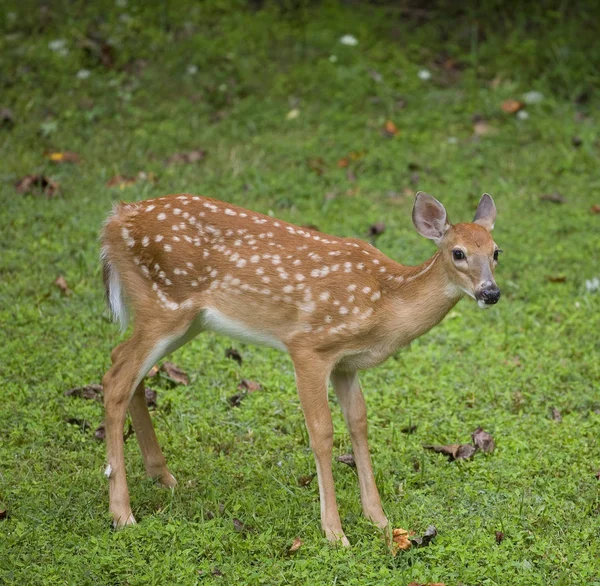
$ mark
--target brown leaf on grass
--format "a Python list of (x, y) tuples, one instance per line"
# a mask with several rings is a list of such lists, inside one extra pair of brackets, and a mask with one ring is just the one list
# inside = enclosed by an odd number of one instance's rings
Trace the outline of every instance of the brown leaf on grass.
[(370, 237), (375, 237), (380, 235), (384, 233), (386, 228), (385, 223), (383, 222), (378, 222), (376, 223), (371, 225), (369, 228), (367, 235)]
[(398, 128), (397, 127), (393, 121), (389, 120), (387, 120), (384, 125), (383, 130), (384, 137), (385, 136), (390, 138), (396, 136), (399, 132)]
[(115, 54), (114, 47), (108, 42), (106, 40), (95, 37), (87, 37), (79, 41), (80, 46), (83, 48), (87, 55), (101, 65), (108, 69), (114, 68), (115, 63)]
[(94, 436), (97, 440), (102, 441), (104, 441), (106, 436), (105, 427), (105, 425), (103, 421), (96, 429), (94, 432)]
[(181, 163), (190, 164), (198, 162), (204, 160), (207, 154), (207, 150), (198, 149), (187, 152), (176, 153), (167, 158), (166, 164), (169, 165), (177, 163)]
[(298, 486), (301, 487), (308, 487), (316, 476), (316, 473), (312, 473), (314, 474), (305, 475), (298, 477), (297, 482)]
[(348, 158), (346, 157), (345, 157), (338, 160), (337, 165), (340, 168), (345, 168), (349, 166), (350, 162)]
[(8, 108), (0, 108), (0, 128), (7, 128), (9, 129), (13, 127), (15, 123), (14, 113)]
[(121, 189), (133, 185), (138, 181), (135, 177), (119, 175), (115, 175), (106, 182), (106, 187), (117, 187)]
[(472, 457), (478, 449), (470, 444), (451, 444), (449, 445), (427, 445), (423, 446), (425, 449), (446, 455), (450, 461), (461, 459), (468, 459)]
[(37, 174), (30, 174), (32, 175), (27, 175), (17, 181), (15, 185), (17, 192), (23, 194), (45, 195), (48, 199), (53, 197), (59, 192), (59, 184), (46, 176)]
[(512, 99), (508, 99), (502, 103), (501, 108), (505, 113), (512, 114), (516, 113), (525, 107), (524, 102)]
[(488, 122), (482, 119), (475, 122), (473, 126), (473, 133), (475, 137), (480, 137), (494, 134), (496, 133), (496, 129), (490, 126)]
[(400, 528), (394, 528), (392, 532), (391, 552), (394, 556), (400, 551), (404, 551), (409, 549), (413, 546), (409, 538), (409, 533), (407, 530)]
[(64, 392), (64, 396), (72, 396), (89, 400), (95, 400), (101, 402), (103, 401), (103, 388), (101, 384), (90, 384), (85, 386), (72, 388)]
[(148, 408), (153, 409), (157, 408), (157, 391), (154, 390), (148, 387), (147, 386), (144, 390), (146, 404)]
[(231, 347), (225, 350), (225, 357), (231, 359), (235, 361), (241, 366), (243, 361), (242, 357), (240, 353), (237, 349)]
[(258, 382), (247, 379), (242, 379), (238, 386), (237, 385), (238, 390), (246, 391), (250, 393), (257, 391), (262, 390), (262, 385)]
[(63, 275), (59, 275), (54, 282), (55, 285), (60, 289), (62, 293), (66, 295), (70, 295), (72, 292), (69, 288), (65, 279)]
[(593, 214), (600, 214), (600, 204), (595, 204), (590, 208), (590, 212)]
[(154, 377), (159, 371), (159, 367), (158, 365), (154, 365), (147, 374), (146, 376), (149, 377)]
[(545, 201), (553, 203), (562, 204), (566, 203), (567, 200), (558, 192), (552, 192), (554, 193), (544, 194), (540, 195), (539, 198), (541, 201)]
[(336, 457), (336, 461), (347, 465), (351, 467), (356, 468), (356, 464), (354, 458), (352, 454), (344, 454)]
[(252, 528), (247, 525), (237, 518), (233, 518), (232, 522), (233, 522), (234, 529), (238, 532), (243, 533), (247, 533), (252, 531)]
[(234, 395), (228, 398), (228, 401), (231, 407), (239, 407), (246, 396), (246, 392), (242, 392)]
[(75, 164), (80, 162), (80, 157), (77, 153), (69, 151), (63, 151), (61, 152), (50, 152), (44, 153), (44, 157), (53, 163), (59, 164), (66, 163), (73, 163)]
[(501, 531), (496, 531), (495, 534), (495, 539), (497, 544), (500, 544), (504, 539), (504, 533)]
[(303, 541), (298, 537), (296, 537), (288, 550), (289, 555), (290, 554), (294, 553), (303, 545)]
[(552, 407), (550, 413), (551, 419), (557, 422), (562, 422), (562, 415), (560, 411), (555, 407)]
[(418, 547), (424, 547), (428, 546), (431, 541), (437, 536), (437, 529), (433, 524), (427, 527), (424, 533), (421, 537), (414, 537), (411, 531), (409, 538), (413, 546)]
[(170, 380), (178, 384), (189, 385), (189, 379), (187, 374), (173, 363), (168, 361), (165, 361), (160, 368), (161, 371), (165, 373)]
[(325, 162), (322, 157), (313, 157), (315, 158), (310, 158), (305, 161), (309, 169), (318, 175), (322, 175), (326, 168)]
[(472, 438), (473, 442), (476, 447), (484, 452), (488, 453), (492, 453), (495, 448), (495, 442), (491, 434), (485, 431), (479, 426), (472, 434)]
[(567, 281), (567, 277), (564, 275), (546, 275), (545, 278), (548, 281), (552, 283), (564, 283)]

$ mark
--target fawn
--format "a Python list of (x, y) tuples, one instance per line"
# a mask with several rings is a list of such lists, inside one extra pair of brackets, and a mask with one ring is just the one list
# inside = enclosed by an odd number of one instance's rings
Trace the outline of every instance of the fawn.
[(143, 379), (155, 363), (206, 329), (244, 340), (288, 351), (294, 364), (298, 392), (317, 469), (322, 527), (328, 539), (348, 546), (337, 508), (332, 471), (333, 428), (327, 393), (329, 379), (338, 398), (351, 437), (364, 515), (382, 529), (388, 525), (374, 478), (368, 446), (366, 408), (356, 371), (377, 365), (440, 322), (465, 293), (483, 308), (497, 303), (501, 294), (493, 278), (499, 251), (490, 234), (497, 214), (491, 195), (483, 194), (472, 223), (450, 224), (444, 206), (433, 197), (420, 191), (416, 196), (412, 216), (417, 232), (436, 243), (439, 251), (420, 266), (402, 266), (369, 244), (357, 239), (330, 236), (213, 199), (184, 194), (116, 205), (102, 232), (102, 258), (107, 296), (114, 317), (126, 328), (128, 303), (135, 316), (132, 336), (112, 351), (112, 366), (103, 378), (110, 509), (116, 527), (134, 524), (125, 473), (123, 431), (126, 413), (129, 409), (148, 475), (169, 488), (176, 485), (156, 438), (145, 401)]

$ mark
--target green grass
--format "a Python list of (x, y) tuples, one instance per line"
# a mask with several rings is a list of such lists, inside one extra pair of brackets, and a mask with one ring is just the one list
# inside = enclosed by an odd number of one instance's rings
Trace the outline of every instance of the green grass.
[[(0, 582), (20, 584), (407, 584), (413, 581), (471, 585), (600, 585), (600, 494), (595, 474), (600, 466), (600, 292), (589, 292), (584, 281), (600, 276), (600, 216), (589, 212), (600, 201), (598, 101), (598, 20), (586, 3), (523, 11), (490, 4), (486, 9), (431, 8), (424, 13), (367, 5), (351, 7), (301, 2), (257, 10), (216, 0), (191, 6), (166, 1), (153, 7), (130, 0), (123, 9), (110, 2), (53, 2), (45, 13), (33, 2), (7, 2), (0, 23), (0, 105), (14, 111), (14, 128), (0, 127), (0, 327), (0, 507), (9, 513), (0, 523)], [(469, 221), (482, 191), (493, 194), (499, 211), (494, 237), (504, 252), (496, 277), (504, 295), (498, 307), (484, 313), (466, 299), (434, 330), (362, 378), (369, 411), (371, 449), (384, 507), (394, 526), (422, 532), (432, 522), (440, 533), (430, 546), (390, 557), (378, 532), (361, 517), (355, 471), (338, 463), (334, 469), (341, 518), (352, 546), (348, 551), (330, 547), (320, 533), (317, 483), (301, 489), (296, 478), (314, 472), (289, 358), (272, 350), (236, 344), (245, 358), (242, 367), (223, 356), (232, 341), (206, 333), (171, 357), (191, 375), (190, 387), (172, 386), (163, 377), (150, 383), (160, 393), (153, 419), (171, 469), (181, 484), (171, 493), (146, 480), (135, 439), (126, 442), (128, 478), (137, 527), (113, 533), (107, 512), (104, 447), (92, 434), (103, 417), (101, 404), (63, 396), (68, 388), (100, 381), (120, 336), (105, 310), (98, 258), (97, 233), (112, 203), (183, 191), (208, 195), (340, 235), (364, 237), (373, 222), (387, 223), (376, 246), (405, 265), (420, 263), (434, 252), (431, 243), (418, 236), (410, 223), (411, 195), (419, 188), (442, 200), (453, 221)], [(422, 448), (423, 444), (465, 442), (479, 424), (496, 437), (496, 452), (454, 464)], [(45, 173), (60, 183), (62, 193), (53, 199), (16, 193), (13, 182), (29, 173)], [(77, 45), (88, 33), (111, 39), (116, 67), (107, 70)], [(501, 103), (533, 89), (545, 94), (542, 103), (528, 106), (526, 121), (501, 112)], [(232, 410), (227, 402), (242, 377), (260, 381), (264, 387)], [(110, 176), (155, 173), (159, 182), (141, 182), (121, 190), (105, 186)], [(164, 165), (168, 155), (196, 148), (207, 149), (206, 160), (192, 165)], [(55, 166), (42, 155), (59, 149), (79, 152), (81, 164)], [(336, 456), (351, 449), (338, 407), (334, 406)], [(482, 115), (496, 132), (474, 139), (472, 115)], [(336, 162), (352, 152), (365, 153), (351, 165), (352, 176)], [(148, 61), (140, 76), (123, 70), (134, 58)], [(540, 201), (539, 195), (558, 191), (565, 197), (563, 205)], [(388, 118), (400, 129), (395, 138), (384, 137), (380, 131)], [(440, 67), (440, 55), (460, 61), (459, 72)], [(65, 297), (53, 283), (61, 274), (74, 292)], [(348, 32), (360, 41), (356, 47), (343, 46), (337, 39)], [(66, 39), (65, 56), (48, 47), (55, 39)], [(233, 530), (234, 517), (253, 528), (245, 535)], [(286, 552), (297, 535), (305, 544), (292, 556)], [(65, 423), (68, 418), (87, 419), (91, 430)], [(321, 158), (324, 171), (316, 174), (306, 162)], [(551, 407), (562, 411), (562, 423), (550, 419)], [(423, 67), (432, 72), (430, 81), (417, 77)], [(414, 435), (400, 432), (408, 424), (418, 425)], [(565, 283), (550, 283), (548, 276), (566, 276)]]

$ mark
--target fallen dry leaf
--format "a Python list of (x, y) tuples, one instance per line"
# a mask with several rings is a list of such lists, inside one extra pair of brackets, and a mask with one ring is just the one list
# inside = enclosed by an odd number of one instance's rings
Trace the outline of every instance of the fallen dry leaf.
[(484, 452), (488, 453), (492, 453), (495, 448), (495, 442), (491, 434), (485, 431), (479, 426), (472, 434), (472, 438), (473, 442), (476, 447)]
[(312, 474), (300, 476), (297, 480), (297, 483), (299, 487), (308, 487), (316, 476), (316, 473), (312, 473)]
[(551, 410), (551, 419), (558, 422), (562, 422), (562, 415), (560, 411), (556, 408), (554, 406)]
[(397, 135), (399, 131), (397, 127), (392, 120), (387, 120), (384, 125), (383, 130), (383, 135), (389, 137), (393, 137)]
[(426, 449), (449, 456), (449, 461), (461, 459), (468, 459), (472, 457), (478, 449), (470, 444), (451, 444), (449, 445), (428, 445), (422, 446)]
[(552, 192), (554, 193), (544, 194), (540, 195), (539, 198), (541, 201), (545, 201), (553, 203), (562, 204), (566, 203), (567, 200), (558, 192)]
[(241, 533), (246, 533), (252, 531), (252, 529), (247, 525), (237, 518), (233, 518), (233, 525), (235, 530)]
[(189, 385), (189, 379), (187, 374), (173, 363), (168, 361), (162, 364), (160, 370), (165, 373), (170, 380), (178, 384)]
[(231, 359), (235, 361), (241, 366), (243, 361), (242, 357), (240, 353), (237, 349), (231, 347), (225, 350), (225, 357)]
[(234, 395), (228, 398), (228, 401), (231, 407), (239, 407), (241, 404), (246, 395), (246, 392), (242, 392)]
[(490, 126), (488, 122), (484, 120), (479, 120), (474, 123), (473, 128), (473, 132), (474, 136), (479, 137), (484, 136), (491, 135), (496, 133), (496, 129)]
[(307, 159), (306, 163), (309, 169), (318, 175), (322, 175), (326, 168), (325, 162), (322, 157), (311, 158)]
[(545, 278), (548, 281), (552, 283), (564, 283), (567, 281), (567, 277), (564, 275), (546, 275)]
[(500, 544), (504, 539), (504, 533), (501, 531), (496, 531), (495, 534), (495, 539), (497, 544)]
[(38, 195), (42, 194), (49, 198), (55, 197), (59, 190), (59, 184), (44, 175), (32, 174), (23, 177), (14, 184), (18, 193), (25, 194), (29, 194), (29, 193)]
[(338, 160), (337, 165), (340, 168), (345, 168), (349, 166), (350, 162), (348, 158), (345, 157)]
[(144, 390), (146, 405), (150, 408), (155, 409), (157, 406), (157, 391), (147, 387)]
[(516, 113), (525, 107), (524, 103), (520, 101), (512, 99), (510, 99), (503, 102), (500, 108), (505, 112), (509, 114), (514, 114)]
[(128, 176), (116, 175), (109, 179), (106, 183), (106, 187), (117, 187), (121, 189), (132, 185), (136, 183), (137, 179), (134, 177)]
[(262, 390), (262, 385), (258, 382), (247, 379), (242, 379), (238, 386), (238, 390), (246, 391), (250, 393), (257, 391)]
[(69, 288), (65, 279), (63, 275), (59, 275), (54, 282), (55, 285), (60, 289), (62, 293), (66, 295), (70, 295), (72, 292)]
[(63, 163), (79, 163), (81, 159), (77, 153), (69, 151), (63, 151), (61, 152), (48, 152), (44, 154), (45, 158), (54, 163), (60, 164)]
[(101, 402), (103, 401), (103, 389), (101, 384), (90, 384), (85, 386), (72, 388), (64, 392), (64, 396), (72, 396), (85, 399), (91, 400), (95, 400)]
[(392, 536), (391, 551), (392, 555), (396, 555), (398, 551), (404, 551), (409, 549), (413, 546), (409, 538), (409, 532), (406, 530), (401, 528), (397, 528), (392, 530)]
[(290, 554), (295, 552), (303, 545), (303, 541), (298, 537), (296, 537), (293, 542), (288, 551)]
[(369, 227), (368, 234), (369, 237), (375, 237), (380, 235), (384, 233), (386, 228), (385, 223), (383, 222), (378, 222), (374, 224), (373, 224)]
[(431, 541), (437, 536), (437, 529), (433, 524), (427, 527), (424, 533), (421, 537), (414, 537), (412, 531), (409, 537), (411, 542), (413, 546), (420, 547), (424, 547), (428, 546)]
[(96, 429), (94, 432), (94, 436), (97, 440), (102, 441), (104, 441), (106, 436), (105, 427), (105, 425), (103, 421)]
[(0, 127), (8, 128), (9, 129), (13, 127), (15, 123), (14, 113), (8, 108), (0, 108)]
[(356, 464), (354, 458), (352, 454), (344, 454), (336, 457), (336, 461), (347, 465), (354, 468), (356, 467)]
[(593, 214), (600, 214), (600, 204), (595, 204), (590, 208), (590, 212)]
[(204, 160), (207, 154), (207, 150), (198, 149), (190, 151), (181, 153), (177, 153), (172, 155), (168, 158), (166, 162), (168, 165), (176, 163), (183, 163), (190, 164), (198, 162)]

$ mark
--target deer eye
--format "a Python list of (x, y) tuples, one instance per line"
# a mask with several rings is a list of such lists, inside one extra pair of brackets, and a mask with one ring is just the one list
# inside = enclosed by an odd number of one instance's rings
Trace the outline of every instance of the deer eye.
[(452, 252), (454, 260), (464, 260), (466, 257), (463, 251), (459, 249), (454, 249)]
[(499, 253), (502, 252), (500, 249), (496, 249), (494, 252), (493, 257), (494, 261), (498, 262), (499, 258)]

